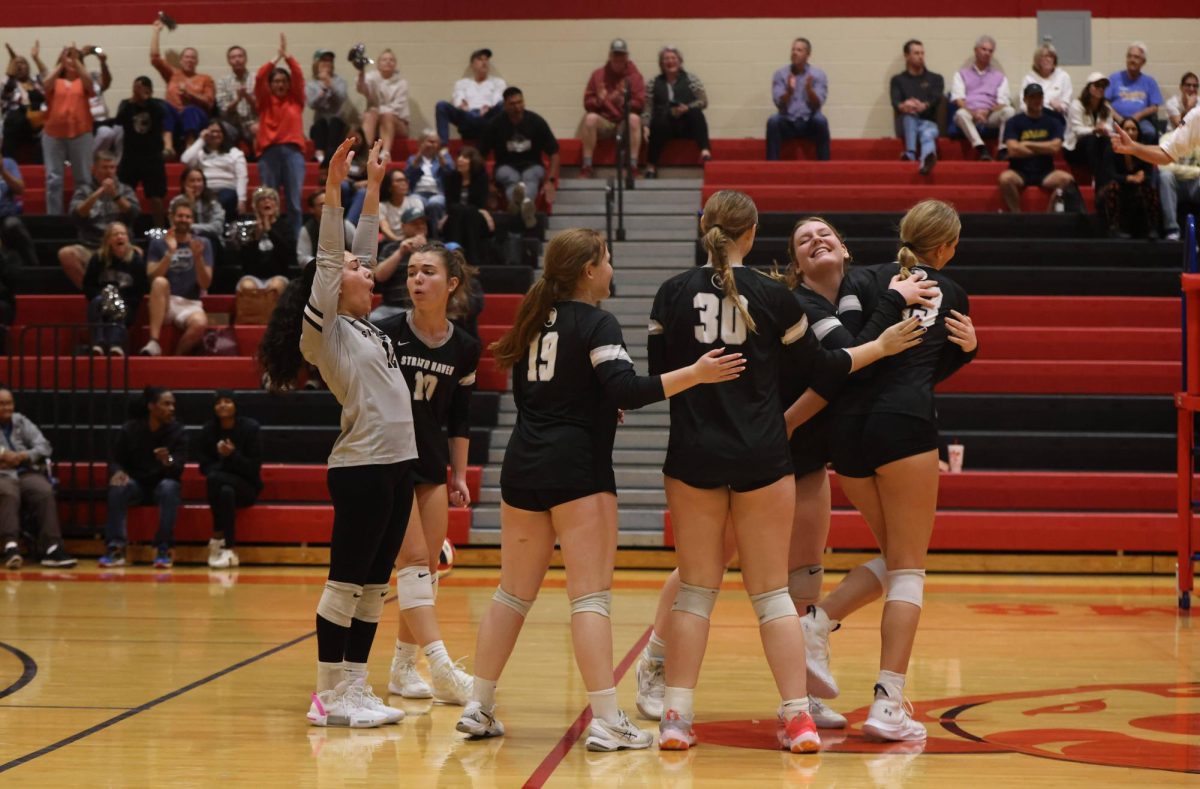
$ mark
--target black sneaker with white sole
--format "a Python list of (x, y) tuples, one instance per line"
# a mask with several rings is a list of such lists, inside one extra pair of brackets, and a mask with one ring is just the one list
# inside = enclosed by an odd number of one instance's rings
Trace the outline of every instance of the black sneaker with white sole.
[(53, 544), (46, 552), (40, 560), (40, 564), (49, 567), (73, 567), (77, 564), (77, 560), (66, 552), (61, 544)]
[(20, 554), (18, 546), (15, 542), (10, 542), (4, 547), (3, 556), (3, 562), (5, 569), (14, 570), (18, 569), (22, 566), (23, 560)]

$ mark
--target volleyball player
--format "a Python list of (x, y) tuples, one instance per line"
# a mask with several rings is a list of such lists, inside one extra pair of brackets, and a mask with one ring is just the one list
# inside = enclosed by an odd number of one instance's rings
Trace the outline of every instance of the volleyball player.
[[(464, 310), (471, 293), (472, 272), (461, 252), (435, 242), (418, 248), (407, 263), (407, 288), (414, 308), (378, 323), (393, 341), (401, 371), (411, 393), (418, 459), (413, 466), (414, 506), (397, 562), (398, 637), (389, 677), (388, 691), (406, 698), (430, 698), (453, 704), (465, 704), (470, 691), (471, 677), (452, 662), (443, 643), (434, 608), (439, 554), (448, 530), (449, 505), (466, 506), (471, 502), (466, 477), (469, 442), (469, 413), (480, 349), (479, 341), (447, 319), (448, 309)], [(415, 669), (419, 648), (429, 661), (433, 686), (432, 691)], [(451, 469), (447, 486), (447, 466)]]
[(378, 142), (369, 153), (367, 198), (351, 252), (345, 252), (340, 184), (349, 171), (353, 138), (348, 138), (331, 157), (316, 260), (284, 291), (259, 348), (259, 357), (274, 387), (292, 387), (305, 361), (315, 365), (342, 407), (341, 430), (328, 459), (327, 481), (334, 509), (328, 580), (317, 607), (316, 622), (318, 649), (317, 684), (307, 716), (313, 726), (370, 727), (403, 719), (404, 711), (385, 706), (366, 682), (368, 656), (388, 590), (391, 570), (403, 539), (412, 503), (412, 461), (417, 456), (410, 395), (389, 337), (367, 321), (374, 282), (371, 266), (377, 250), (378, 188), (386, 168)]
[(868, 386), (841, 393), (830, 428), (833, 461), (843, 491), (872, 528), (886, 562), (880, 671), (864, 733), (873, 738), (897, 741), (926, 739), (926, 729), (910, 717), (903, 698), (905, 678), (923, 602), (925, 561), (935, 517), (939, 476), (937, 427), (933, 399), (934, 386), (973, 359), (978, 347), (965, 291), (940, 270), (954, 257), (961, 225), (953, 206), (939, 200), (925, 200), (912, 207), (900, 223), (898, 262), (852, 270), (842, 285), (840, 319), (851, 333), (857, 333), (881, 306), (890, 281), (897, 273), (938, 283), (933, 307), (918, 305), (904, 311), (928, 330), (922, 345), (876, 366)]
[(570, 229), (559, 234), (547, 245), (542, 275), (523, 299), (513, 327), (492, 347), (499, 366), (513, 369), (513, 390), (518, 412), (501, 470), (501, 581), (479, 628), (471, 697), (456, 728), (476, 738), (503, 735), (504, 727), (495, 717), (495, 687), (539, 589), (558, 538), (565, 566), (574, 651), (593, 714), (585, 744), (589, 750), (643, 749), (654, 739), (629, 721), (617, 704), (612, 662), (611, 589), (617, 538), (617, 499), (612, 454), (619, 409), (637, 408), (678, 394), (698, 384), (735, 380), (744, 367), (741, 353), (722, 355), (722, 349), (705, 349), (686, 366), (661, 375), (637, 377), (615, 317), (597, 307), (609, 294), (613, 270), (603, 236), (590, 229)]
[(671, 613), (665, 670), (667, 684), (660, 727), (660, 749), (683, 750), (697, 743), (692, 730), (694, 690), (708, 636), (708, 622), (724, 569), (722, 542), (727, 517), (731, 515), (745, 584), (759, 621), (764, 650), (783, 701), (779, 709), (781, 746), (794, 752), (814, 752), (821, 745), (810, 712), (803, 664), (803, 632), (787, 587), (787, 550), (795, 493), (783, 408), (779, 397), (778, 366), (781, 354), (791, 354), (813, 383), (803, 402), (789, 409), (788, 418), (800, 422), (830, 399), (849, 372), (920, 342), (915, 320), (894, 326), (869, 344), (833, 353), (822, 350), (799, 305), (784, 284), (740, 265), (754, 241), (758, 214), (750, 197), (724, 189), (708, 199), (701, 222), (709, 264), (673, 277), (660, 287), (651, 312), (649, 339), (651, 373), (717, 345), (740, 347), (755, 373), (729, 385), (693, 391), (672, 400), (670, 436), (664, 470), (666, 491), (675, 530), (681, 585)]

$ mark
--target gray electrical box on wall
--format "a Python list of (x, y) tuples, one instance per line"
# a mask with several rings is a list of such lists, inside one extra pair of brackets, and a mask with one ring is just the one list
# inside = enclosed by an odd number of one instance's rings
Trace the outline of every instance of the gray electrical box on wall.
[(1037, 16), (1037, 46), (1047, 42), (1053, 44), (1058, 53), (1058, 62), (1060, 66), (1076, 65), (1090, 65), (1092, 61), (1091, 54), (1091, 13), (1087, 11), (1038, 11)]

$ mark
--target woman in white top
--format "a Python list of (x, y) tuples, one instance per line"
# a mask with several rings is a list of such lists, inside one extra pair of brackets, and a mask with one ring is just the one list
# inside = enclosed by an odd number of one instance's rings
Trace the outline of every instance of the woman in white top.
[(420, 209), (423, 216), (423, 204), (419, 198), (409, 193), (410, 185), (404, 170), (390, 170), (380, 195), (380, 229), (385, 238), (382, 257), (386, 257), (395, 249), (395, 244), (403, 240), (403, 214), (410, 209)]
[(203, 173), (209, 188), (213, 190), (227, 217), (233, 218), (247, 212), (247, 196), (248, 176), (245, 155), (239, 148), (233, 147), (227, 142), (222, 125), (214, 120), (203, 131), (198, 139), (183, 152), (181, 160), (184, 165), (199, 168)]
[[(1034, 83), (1041, 84), (1044, 94), (1044, 109), (1058, 114), (1062, 119), (1066, 118), (1073, 95), (1073, 86), (1069, 74), (1058, 66), (1058, 55), (1056, 50), (1051, 44), (1043, 44), (1033, 53), (1032, 69), (1022, 80), (1020, 95), (1024, 96), (1024, 86)], [(1022, 97), (1020, 110), (1025, 111), (1025, 103)]]
[(369, 144), (380, 138), (383, 142), (382, 150), (386, 153), (390, 153), (395, 136), (407, 137), (409, 119), (408, 94), (408, 82), (398, 74), (396, 57), (390, 49), (386, 49), (380, 54), (377, 64), (377, 70), (369, 73), (360, 70), (357, 81), (357, 91), (367, 98), (367, 107), (362, 116), (362, 124), (365, 140)]
[(1179, 126), (1182, 118), (1198, 105), (1197, 97), (1200, 86), (1200, 81), (1195, 73), (1187, 72), (1181, 77), (1180, 92), (1166, 101), (1165, 107), (1168, 118), (1168, 131), (1173, 130)]
[(1107, 162), (1111, 156), (1111, 147), (1109, 136), (1113, 127), (1111, 110), (1105, 98), (1105, 92), (1110, 80), (1097, 70), (1088, 75), (1086, 84), (1079, 97), (1071, 102), (1067, 126), (1064, 134), (1063, 149), (1064, 158), (1074, 166), (1089, 166), (1094, 178), (1108, 172)]

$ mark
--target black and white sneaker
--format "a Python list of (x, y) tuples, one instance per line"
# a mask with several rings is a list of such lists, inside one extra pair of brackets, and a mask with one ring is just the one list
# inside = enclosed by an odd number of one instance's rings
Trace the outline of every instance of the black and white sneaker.
[(46, 552), (40, 560), (41, 565), (49, 567), (73, 567), (77, 564), (77, 560), (66, 552), (62, 545), (58, 544), (53, 544)]
[(17, 543), (15, 542), (9, 542), (5, 545), (3, 553), (3, 562), (6, 569), (13, 570), (21, 569), (23, 561)]

